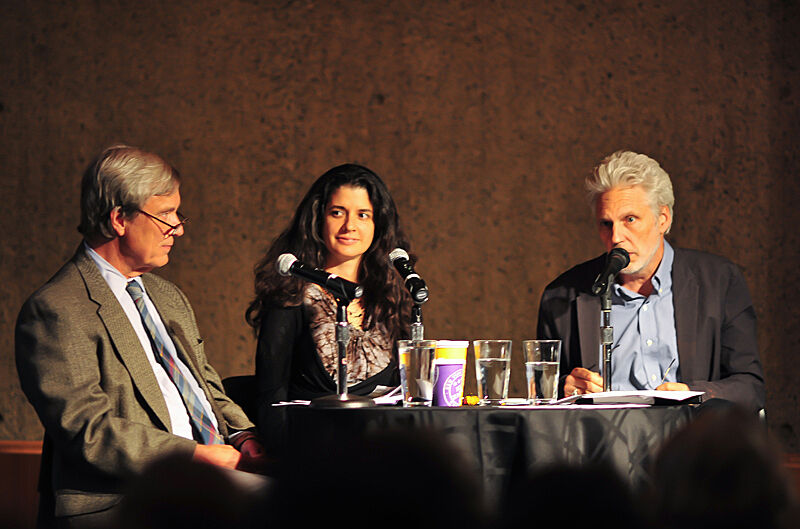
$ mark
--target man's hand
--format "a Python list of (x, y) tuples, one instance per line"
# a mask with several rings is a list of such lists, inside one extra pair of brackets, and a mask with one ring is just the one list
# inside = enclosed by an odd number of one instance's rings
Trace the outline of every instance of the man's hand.
[(690, 389), (687, 385), (683, 383), (673, 382), (665, 382), (657, 387), (656, 389), (666, 391), (690, 391)]
[(268, 473), (270, 465), (273, 461), (267, 456), (267, 453), (259, 436), (251, 431), (242, 431), (232, 436), (230, 440), (231, 444), (241, 453), (241, 458), (236, 467), (236, 469), (247, 472), (264, 474)]
[(581, 367), (575, 367), (565, 380), (564, 391), (565, 396), (573, 395), (576, 390), (578, 394), (594, 393), (603, 391), (603, 378), (597, 373)]
[(211, 445), (197, 444), (193, 456), (193, 460), (197, 462), (205, 463), (231, 469), (235, 469), (239, 463), (242, 456), (233, 446), (227, 445)]

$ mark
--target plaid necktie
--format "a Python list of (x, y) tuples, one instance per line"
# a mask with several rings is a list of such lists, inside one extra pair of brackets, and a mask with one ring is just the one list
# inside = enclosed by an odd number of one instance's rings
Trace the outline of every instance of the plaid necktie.
[(142, 287), (135, 281), (128, 281), (126, 288), (141, 316), (144, 326), (152, 341), (156, 355), (177, 388), (189, 413), (193, 425), (205, 444), (224, 444), (224, 441), (205, 411), (197, 396), (180, 370), (171, 354), (167, 351), (144, 302)]

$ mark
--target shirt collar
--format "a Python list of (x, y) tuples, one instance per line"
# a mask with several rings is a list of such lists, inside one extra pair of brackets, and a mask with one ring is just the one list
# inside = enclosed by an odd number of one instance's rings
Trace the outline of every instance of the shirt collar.
[(661, 262), (654, 275), (652, 280), (654, 289), (654, 294), (662, 295), (667, 293), (670, 291), (672, 283), (672, 269), (674, 258), (674, 251), (670, 244), (664, 238), (664, 252)]
[(84, 247), (89, 257), (93, 260), (107, 284), (112, 287), (120, 287), (124, 289), (129, 281), (136, 281), (144, 291), (144, 286), (139, 275), (131, 280), (127, 278), (118, 270), (93, 249), (84, 240)]

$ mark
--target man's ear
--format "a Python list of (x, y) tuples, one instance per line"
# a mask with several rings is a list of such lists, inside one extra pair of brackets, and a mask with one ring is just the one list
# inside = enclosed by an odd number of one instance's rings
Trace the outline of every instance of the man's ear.
[(672, 216), (670, 210), (668, 206), (661, 206), (658, 218), (658, 224), (659, 230), (662, 235), (666, 233), (671, 224), (672, 220)]
[(125, 233), (128, 221), (123, 215), (120, 207), (119, 206), (112, 209), (109, 215), (111, 228), (118, 237), (122, 237)]

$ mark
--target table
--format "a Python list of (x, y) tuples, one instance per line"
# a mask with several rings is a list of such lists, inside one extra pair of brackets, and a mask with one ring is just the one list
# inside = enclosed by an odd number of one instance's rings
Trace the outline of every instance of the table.
[(290, 407), (287, 411), (289, 444), (296, 450), (323, 450), (332, 443), (343, 442), (355, 436), (395, 429), (409, 430), (420, 429), (436, 430), (474, 465), (474, 470), (489, 504), (494, 504), (504, 494), (512, 481), (535, 469), (551, 464), (564, 463), (575, 465), (590, 463), (609, 463), (636, 488), (650, 483), (649, 467), (655, 451), (664, 440), (691, 420), (694, 413), (692, 405), (635, 408), (573, 407), (518, 408), (508, 407), (412, 408), (381, 407), (354, 409), (318, 409), (302, 406)]

